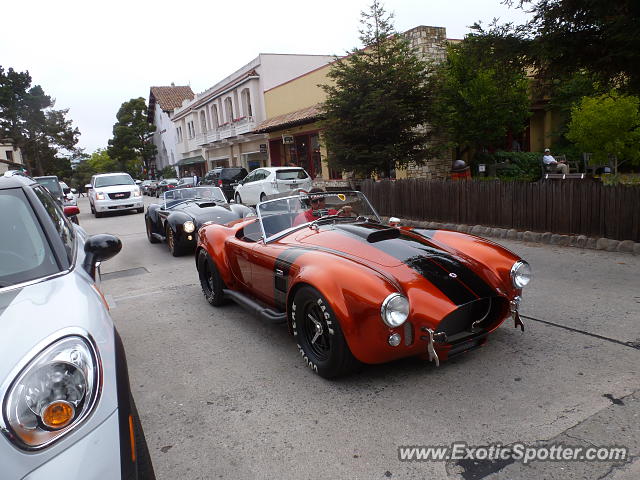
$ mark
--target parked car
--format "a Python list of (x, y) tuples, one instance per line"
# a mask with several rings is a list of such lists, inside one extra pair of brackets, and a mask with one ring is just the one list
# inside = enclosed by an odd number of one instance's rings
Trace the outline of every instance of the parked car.
[(151, 180), (147, 187), (146, 188), (147, 192), (146, 190), (147, 195), (151, 196), (155, 196), (157, 187), (159, 180)]
[(195, 250), (197, 231), (206, 222), (211, 222), (223, 224), (241, 219), (251, 215), (255, 216), (255, 210), (243, 205), (229, 205), (221, 189), (217, 187), (206, 186), (188, 188), (174, 189), (164, 192), (162, 204), (151, 204), (147, 209), (145, 220), (147, 236), (150, 243), (165, 241), (172, 255), (178, 256)]
[(481, 238), (447, 230), (430, 230), (384, 225), (362, 192), (331, 192), (324, 195), (326, 203), (318, 219), (293, 226), (311, 208), (309, 196), (293, 196), (266, 201), (257, 205), (258, 218), (248, 218), (230, 225), (205, 224), (199, 231), (196, 255), (199, 278), (205, 299), (215, 307), (231, 299), (271, 323), (287, 323), (305, 363), (317, 374), (329, 378), (350, 372), (360, 364), (378, 364), (413, 355), (439, 362), (484, 345), (489, 335), (508, 318), (524, 330), (518, 311), (523, 288), (532, 277), (529, 265), (509, 250)]
[(64, 194), (57, 176), (38, 176), (32, 178), (36, 181), (47, 188), (56, 201), (58, 201), (60, 205), (64, 205)]
[(197, 186), (195, 180), (194, 176), (186, 176), (188, 177), (183, 177), (179, 179), (178, 183), (175, 188), (188, 188)]
[(105, 213), (110, 211), (127, 210), (134, 209), (139, 213), (144, 212), (144, 205), (141, 190), (129, 174), (120, 172), (121, 173), (114, 173), (98, 174), (93, 176), (90, 184), (86, 185), (88, 191), (88, 195), (91, 211), (97, 219)]
[(65, 182), (59, 182), (60, 187), (63, 193), (63, 206), (77, 205), (77, 196), (74, 192), (75, 189), (70, 188)]
[(140, 185), (143, 195), (148, 195), (148, 190), (149, 186), (152, 182), (152, 180), (144, 180)]
[(156, 198), (160, 198), (163, 194), (163, 193), (176, 187), (178, 183), (178, 178), (170, 178), (168, 179), (164, 179), (158, 182), (155, 189), (155, 194)]
[(308, 191), (312, 186), (312, 179), (303, 168), (295, 167), (266, 167), (256, 169), (247, 175), (235, 188), (235, 192), (234, 196), (236, 203), (244, 203), (248, 205), (254, 205), (265, 200), (268, 196), (301, 190)]
[(111, 235), (89, 235), (81, 228), (70, 223), (55, 200), (41, 185), (30, 178), (16, 175), (0, 177), (0, 293), (0, 460), (2, 479), (22, 479), (155, 478), (142, 428), (130, 388), (123, 345), (109, 313), (106, 301), (100, 290), (98, 264), (109, 259), (121, 250), (121, 240)]
[(207, 172), (200, 182), (200, 185), (211, 185), (216, 186), (222, 189), (227, 199), (233, 200), (235, 196), (235, 188), (240, 180), (244, 179), (248, 174), (247, 170), (242, 167), (218, 167)]

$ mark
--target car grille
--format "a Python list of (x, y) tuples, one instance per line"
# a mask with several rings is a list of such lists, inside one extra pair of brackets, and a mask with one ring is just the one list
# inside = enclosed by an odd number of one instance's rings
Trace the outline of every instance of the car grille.
[(483, 330), (489, 330), (508, 313), (508, 301), (501, 297), (488, 297), (476, 300), (463, 305), (445, 317), (438, 326), (436, 333), (443, 332), (447, 335), (448, 341), (454, 342), (459, 338), (464, 338), (471, 334)]
[(108, 194), (110, 199), (115, 200), (126, 199), (130, 197), (131, 192), (118, 192), (114, 193), (110, 193)]

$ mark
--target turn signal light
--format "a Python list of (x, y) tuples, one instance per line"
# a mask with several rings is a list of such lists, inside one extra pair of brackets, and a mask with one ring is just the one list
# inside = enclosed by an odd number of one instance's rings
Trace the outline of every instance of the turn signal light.
[(62, 428), (69, 424), (73, 418), (75, 410), (70, 403), (63, 401), (55, 401), (45, 407), (42, 412), (41, 417), (43, 423), (49, 428), (57, 430)]

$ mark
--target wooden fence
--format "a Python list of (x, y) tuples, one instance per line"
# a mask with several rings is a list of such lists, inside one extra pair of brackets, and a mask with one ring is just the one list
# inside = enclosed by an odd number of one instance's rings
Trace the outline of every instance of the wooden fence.
[(478, 225), (563, 234), (582, 235), (640, 242), (640, 186), (605, 186), (598, 182), (589, 180), (540, 181), (535, 183), (488, 181), (461, 181), (409, 179), (393, 181), (386, 180), (377, 182), (370, 180), (363, 182), (361, 188), (381, 215), (411, 219), (470, 225)]

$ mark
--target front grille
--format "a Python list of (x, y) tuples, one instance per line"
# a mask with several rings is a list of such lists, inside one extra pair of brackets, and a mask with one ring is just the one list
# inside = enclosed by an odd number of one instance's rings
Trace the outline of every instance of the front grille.
[(114, 193), (109, 193), (109, 198), (113, 200), (117, 200), (126, 199), (130, 197), (131, 192), (118, 192)]
[(449, 342), (459, 335), (463, 337), (470, 333), (492, 328), (504, 315), (508, 308), (508, 302), (503, 297), (487, 297), (473, 301), (461, 306), (443, 319), (438, 326), (436, 333), (442, 332), (446, 333)]

